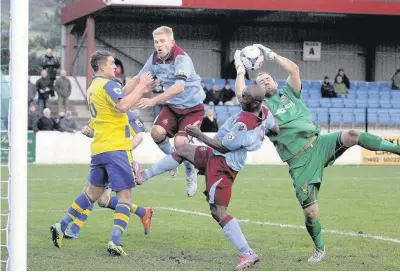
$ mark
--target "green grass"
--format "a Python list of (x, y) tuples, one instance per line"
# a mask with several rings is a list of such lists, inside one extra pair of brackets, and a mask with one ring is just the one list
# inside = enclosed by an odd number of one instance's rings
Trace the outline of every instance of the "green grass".
[[(28, 197), (28, 270), (230, 270), (236, 265), (238, 253), (226, 240), (221, 229), (213, 219), (208, 217), (171, 211), (159, 208), (166, 207), (208, 213), (209, 209), (202, 192), (204, 188), (204, 178), (200, 176), (198, 193), (191, 199), (185, 195), (185, 184), (182, 168), (176, 180), (165, 175), (157, 177), (133, 191), (134, 202), (146, 206), (153, 206), (156, 210), (151, 231), (148, 236), (144, 236), (140, 221), (132, 215), (127, 234), (121, 239), (129, 256), (121, 258), (110, 257), (106, 251), (113, 221), (113, 211), (96, 208), (83, 228), (79, 240), (65, 240), (61, 249), (56, 248), (51, 244), (49, 228), (52, 223), (59, 221), (72, 201), (81, 191), (88, 173), (88, 167), (83, 165), (29, 166)], [(240, 173), (234, 186), (229, 213), (235, 217), (252, 221), (240, 223), (250, 245), (260, 256), (261, 262), (251, 270), (400, 270), (400, 243), (328, 233), (323, 234), (328, 251), (327, 256), (321, 264), (310, 266), (306, 261), (313, 251), (312, 243), (305, 229), (285, 228), (252, 222), (259, 221), (304, 226), (303, 214), (295, 197), (286, 166), (246, 166), (245, 170)], [(400, 239), (400, 211), (399, 207), (400, 191), (400, 169), (396, 167), (381, 167), (334, 166), (325, 171), (325, 180), (320, 193), (321, 221), (324, 229), (367, 234)]]

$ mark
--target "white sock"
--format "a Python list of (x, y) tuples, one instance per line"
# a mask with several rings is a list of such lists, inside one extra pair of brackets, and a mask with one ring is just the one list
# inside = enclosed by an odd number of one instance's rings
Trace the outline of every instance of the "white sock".
[(231, 242), (240, 253), (242, 255), (249, 252), (251, 250), (245, 238), (237, 221), (234, 218), (226, 224), (223, 228), (223, 230), (227, 239)]
[(157, 143), (158, 147), (167, 155), (169, 155), (173, 152), (172, 147), (169, 141), (169, 138), (167, 137), (166, 136), (165, 140), (160, 143)]

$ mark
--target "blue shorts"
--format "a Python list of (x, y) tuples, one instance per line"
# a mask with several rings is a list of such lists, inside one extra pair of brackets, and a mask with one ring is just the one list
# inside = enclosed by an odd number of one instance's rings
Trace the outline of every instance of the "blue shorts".
[(91, 168), (90, 174), (88, 180), (93, 186), (102, 187), (109, 186), (113, 191), (118, 192), (125, 189), (130, 189), (135, 187), (134, 177), (134, 173), (132, 167), (132, 163), (133, 159), (130, 151), (112, 151), (92, 156), (90, 169)]

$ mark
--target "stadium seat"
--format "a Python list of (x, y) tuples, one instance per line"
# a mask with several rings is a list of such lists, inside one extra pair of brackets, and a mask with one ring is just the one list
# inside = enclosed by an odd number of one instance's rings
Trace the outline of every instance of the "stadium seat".
[(325, 108), (329, 108), (332, 107), (331, 99), (329, 98), (322, 98), (319, 100), (321, 107)]
[(226, 121), (230, 116), (228, 112), (220, 112), (222, 113), (218, 113), (217, 116), (217, 121), (218, 123), (222, 123)]
[(338, 125), (342, 124), (342, 112), (341, 114), (342, 109), (338, 108), (330, 108), (329, 111), (330, 119), (330, 123), (333, 124)]
[(390, 118), (389, 110), (387, 109), (379, 109), (378, 111), (377, 109), (378, 120), (378, 124), (383, 125), (389, 125), (391, 121)]
[[(349, 99), (355, 99), (357, 97), (356, 92), (350, 92), (348, 93), (346, 98)], [(344, 102), (346, 102), (345, 100)]]
[(391, 125), (400, 126), (400, 109), (390, 109), (389, 112), (391, 120)]
[(356, 90), (357, 88), (357, 82), (355, 82), (351, 81), (350, 84), (350, 89), (352, 90)]
[(357, 124), (361, 125), (365, 124), (366, 118), (365, 113), (365, 109), (361, 109), (357, 108), (358, 109), (353, 109), (354, 116), (355, 118), (354, 123)]
[(375, 99), (369, 99), (368, 102), (368, 108), (379, 108), (380, 104), (379, 106), (379, 100)]
[(375, 91), (369, 91), (368, 93), (368, 97), (374, 99), (379, 99), (380, 95), (380, 94), (379, 92), (374, 90)]
[(317, 123), (320, 124), (328, 124), (328, 116), (329, 112), (328, 108), (317, 108), (316, 112), (317, 116)]
[(378, 90), (379, 88), (379, 82), (369, 82), (368, 85), (368, 89), (371, 90)]
[(374, 125), (378, 124), (378, 118), (377, 109), (368, 109), (368, 124), (370, 125)]
[(227, 113), (228, 111), (228, 106), (224, 106), (220, 105), (221, 106), (214, 106), (214, 111), (216, 114), (223, 113)]
[(393, 99), (391, 103), (392, 107), (392, 108), (396, 109), (400, 109), (400, 101), (394, 101)]
[(320, 90), (322, 83), (322, 81), (310, 81), (310, 88), (312, 89), (316, 89)]
[(353, 109), (343, 109), (341, 110), (342, 116), (342, 120), (343, 124), (350, 125), (352, 125), (354, 122), (354, 118)]
[(309, 92), (309, 97), (312, 99), (317, 99), (321, 98), (321, 94), (320, 90), (316, 90), (310, 89)]
[(306, 80), (302, 80), (302, 85), (303, 91), (305, 89), (309, 89), (310, 87), (310, 81)]
[(309, 99), (307, 103), (308, 106), (312, 108), (316, 108), (320, 106), (320, 104), (319, 100), (313, 99)]
[(380, 88), (381, 90), (384, 89), (391, 89), (391, 82), (380, 82), (379, 86), (380, 84)]
[(368, 83), (366, 82), (358, 82), (357, 87), (358, 91), (359, 89), (363, 89), (367, 90), (368, 88)]
[(344, 102), (344, 107), (349, 108), (355, 108), (357, 104), (356, 105), (356, 100), (354, 99), (345, 99)]
[(241, 111), (242, 110), (240, 106), (229, 106), (228, 108), (228, 112), (232, 114), (232, 113), (235, 114)]
[(332, 107), (337, 108), (343, 108), (344, 106), (343, 99), (341, 98), (333, 98), (331, 99)]

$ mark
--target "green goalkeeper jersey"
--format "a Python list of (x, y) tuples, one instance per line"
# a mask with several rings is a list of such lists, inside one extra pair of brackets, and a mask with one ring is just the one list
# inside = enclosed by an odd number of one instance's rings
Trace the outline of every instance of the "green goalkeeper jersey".
[(302, 148), (309, 142), (312, 137), (320, 132), (320, 127), (313, 124), (311, 113), (301, 101), (301, 93), (294, 90), (290, 85), (286, 84), (286, 86), (276, 95), (265, 100), (266, 104), (273, 115), (280, 129), (279, 135), (270, 131), (266, 134), (273, 143), (279, 155), (283, 161), (287, 161), (299, 153)]

